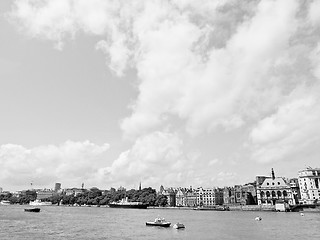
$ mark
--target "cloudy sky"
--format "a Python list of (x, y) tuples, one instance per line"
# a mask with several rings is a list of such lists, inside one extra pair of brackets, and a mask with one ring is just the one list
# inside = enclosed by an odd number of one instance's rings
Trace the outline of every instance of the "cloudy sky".
[(199, 187), (224, 186), (252, 182), (258, 174), (269, 175), (272, 166), (278, 176), (297, 177), (297, 171), (307, 166), (319, 167), (320, 150), (320, 1), (285, 1), (260, 0), (243, 1), (175, 0), (14, 0), (0, 2), (0, 186), (6, 190), (28, 189), (32, 181), (36, 188), (52, 188), (55, 182), (61, 182), (63, 187), (95, 186), (104, 189), (115, 187), (138, 188), (140, 180), (143, 187), (151, 186), (157, 189), (162, 185), (166, 186)]

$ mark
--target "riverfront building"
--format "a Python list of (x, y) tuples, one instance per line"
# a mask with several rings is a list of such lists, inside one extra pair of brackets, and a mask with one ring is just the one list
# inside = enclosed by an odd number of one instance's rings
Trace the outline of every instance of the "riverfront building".
[(176, 205), (177, 207), (181, 207), (186, 205), (185, 200), (186, 200), (185, 195), (186, 189), (182, 188), (178, 188), (176, 192), (176, 196), (175, 194), (176, 200)]
[(305, 169), (298, 172), (299, 184), (300, 191), (301, 195), (301, 198), (300, 203), (306, 204), (310, 204), (315, 203), (320, 200), (320, 168), (313, 168), (309, 167)]
[(61, 191), (61, 183), (55, 183), (54, 191), (56, 192), (56, 193)]
[(37, 197), (37, 199), (42, 200), (42, 199), (46, 199), (52, 197), (54, 193), (51, 189), (42, 189), (44, 190), (40, 190), (36, 191)]
[(274, 205), (277, 203), (285, 203), (290, 205), (295, 204), (296, 204), (293, 197), (293, 193), (290, 184), (282, 177), (275, 177), (275, 174), (272, 168), (272, 172), (271, 177), (265, 176), (258, 176), (256, 177), (257, 199), (258, 205)]
[(293, 197), (295, 204), (298, 204), (300, 199), (301, 199), (301, 196), (299, 187), (299, 183), (298, 178), (293, 178), (289, 180), (289, 183), (292, 191)]
[(78, 194), (82, 194), (85, 190), (81, 188), (82, 189), (76, 188), (67, 188), (69, 189), (64, 189), (63, 192), (65, 195), (69, 196), (73, 195), (71, 196), (77, 196)]
[(185, 193), (185, 206), (189, 207), (193, 207), (197, 206), (197, 195), (194, 189), (193, 190), (191, 186), (189, 190), (188, 188), (187, 191)]
[(223, 201), (224, 205), (253, 205), (257, 204), (256, 199), (256, 189), (255, 185), (249, 184), (247, 184), (243, 186), (241, 185), (236, 185), (233, 187), (225, 187), (223, 190)]
[(170, 188), (164, 189), (163, 185), (162, 187), (161, 185), (159, 194), (163, 195), (167, 197), (167, 202), (168, 206), (173, 207), (177, 206), (176, 205), (176, 193), (174, 189), (172, 188)]
[(196, 189), (197, 201), (197, 206), (211, 207), (217, 205), (222, 205), (223, 203), (223, 189), (217, 188), (204, 188), (200, 187)]
[(214, 206), (214, 189), (212, 188), (204, 188), (200, 187), (196, 189), (197, 199), (197, 206), (203, 206), (207, 207)]

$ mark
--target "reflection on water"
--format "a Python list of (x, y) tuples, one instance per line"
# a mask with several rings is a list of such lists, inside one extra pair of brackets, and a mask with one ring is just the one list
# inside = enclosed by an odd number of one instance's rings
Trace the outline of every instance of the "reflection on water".
[[(298, 213), (252, 212), (229, 212), (201, 211), (170, 209), (120, 209), (85, 207), (67, 207), (47, 206), (41, 207), (41, 213), (24, 212), (24, 206), (13, 205), (9, 206), (0, 206), (0, 240), (13, 239), (149, 239), (258, 239), (262, 240), (267, 239), (320, 239), (320, 234), (319, 230), (320, 222), (320, 213), (307, 213), (303, 216)], [(187, 228), (178, 230), (173, 228), (149, 227), (145, 225), (146, 221), (154, 220), (158, 216), (163, 217), (172, 223), (180, 222), (184, 224)], [(258, 215), (262, 217), (262, 221), (254, 221)]]

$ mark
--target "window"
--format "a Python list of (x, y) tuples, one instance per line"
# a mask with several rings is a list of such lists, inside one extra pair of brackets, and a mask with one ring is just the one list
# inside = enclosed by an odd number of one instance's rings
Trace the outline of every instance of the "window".
[(280, 182), (278, 182), (278, 185), (280, 185)]
[(266, 184), (269, 185), (269, 183)]
[(277, 191), (278, 198), (281, 198), (281, 191)]

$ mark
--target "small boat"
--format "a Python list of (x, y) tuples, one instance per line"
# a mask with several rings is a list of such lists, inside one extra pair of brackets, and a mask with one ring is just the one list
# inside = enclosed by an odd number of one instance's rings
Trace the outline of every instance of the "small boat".
[(9, 205), (12, 203), (10, 201), (6, 200), (2, 200), (0, 203), (2, 205)]
[(228, 211), (230, 210), (229, 207), (221, 206), (212, 206), (208, 207), (197, 207), (193, 208), (193, 210), (197, 210), (208, 211)]
[(181, 223), (180, 224), (179, 222), (175, 224), (174, 223), (173, 228), (178, 229), (185, 228), (185, 225)]
[(257, 221), (261, 221), (263, 219), (259, 216), (258, 216), (254, 219)]
[(27, 208), (29, 209), (24, 209), (24, 211), (29, 212), (40, 212), (40, 208)]
[(157, 218), (153, 221), (146, 222), (146, 225), (149, 226), (153, 226), (166, 227), (170, 227), (171, 223), (166, 221), (164, 218)]

